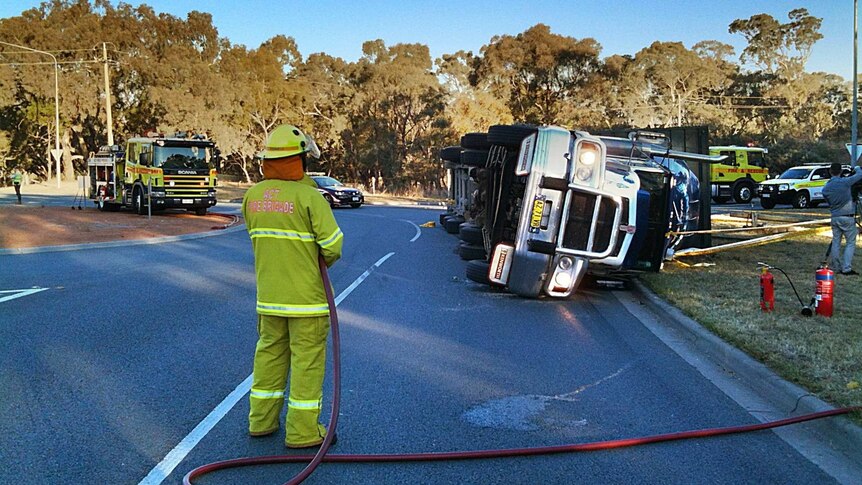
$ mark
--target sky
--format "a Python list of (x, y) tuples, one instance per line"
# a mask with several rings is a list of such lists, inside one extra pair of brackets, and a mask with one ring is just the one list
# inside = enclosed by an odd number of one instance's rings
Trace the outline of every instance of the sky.
[[(848, 80), (853, 78), (853, 0), (591, 0), (399, 0), (279, 0), (236, 0), (222, 1), (200, 0), (125, 0), (130, 5), (148, 4), (158, 13), (167, 13), (184, 19), (190, 10), (209, 12), (220, 36), (253, 49), (278, 34), (295, 38), (302, 56), (322, 52), (352, 62), (360, 58), (363, 41), (382, 39), (388, 47), (400, 43), (420, 43), (428, 46), (433, 58), (463, 50), (476, 53), (496, 35), (516, 35), (539, 23), (547, 24), (553, 33), (580, 39), (592, 37), (602, 46), (601, 56), (635, 54), (655, 41), (682, 42), (687, 48), (702, 40), (717, 40), (734, 46), (738, 56), (747, 44), (742, 35), (727, 33), (732, 21), (765, 12), (785, 24), (788, 12), (804, 6), (813, 15), (823, 19), (820, 32), (824, 37), (814, 47), (807, 66), (809, 72), (822, 71), (837, 74)], [(41, 0), (0, 0), (0, 18), (15, 16), (40, 4)]]

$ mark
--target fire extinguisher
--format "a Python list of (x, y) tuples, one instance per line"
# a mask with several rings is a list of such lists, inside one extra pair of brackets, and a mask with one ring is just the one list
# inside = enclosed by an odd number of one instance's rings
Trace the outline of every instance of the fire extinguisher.
[(774, 278), (768, 266), (763, 266), (760, 278), (760, 296), (761, 294), (760, 304), (762, 311), (767, 312), (774, 310)]
[(833, 313), (834, 272), (828, 266), (824, 261), (816, 271), (815, 300), (815, 313), (827, 317), (831, 317)]

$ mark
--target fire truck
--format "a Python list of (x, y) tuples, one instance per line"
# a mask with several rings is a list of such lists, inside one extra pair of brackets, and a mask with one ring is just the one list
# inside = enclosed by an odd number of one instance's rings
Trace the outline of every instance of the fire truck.
[(185, 209), (204, 216), (208, 209), (216, 204), (216, 196), (218, 151), (214, 143), (202, 135), (188, 136), (180, 132), (172, 137), (151, 133), (147, 136), (129, 138), (124, 147), (117, 145), (104, 146), (88, 159), (89, 191), (90, 197), (101, 210), (108, 211), (129, 208), (141, 215), (165, 209)]
[(732, 146), (709, 146), (710, 155), (727, 155), (726, 162), (711, 164), (710, 179), (713, 202), (720, 204), (726, 202), (732, 197), (736, 203), (748, 203), (756, 194), (757, 186), (768, 178), (769, 172), (766, 156), (768, 152), (766, 148)]

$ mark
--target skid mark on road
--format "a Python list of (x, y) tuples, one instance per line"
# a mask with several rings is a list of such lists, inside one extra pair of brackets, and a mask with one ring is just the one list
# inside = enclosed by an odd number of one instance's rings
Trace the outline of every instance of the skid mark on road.
[(463, 416), (466, 421), (478, 427), (524, 431), (536, 431), (543, 428), (571, 428), (587, 426), (586, 419), (564, 419), (548, 416), (548, 407), (555, 402), (575, 402), (575, 396), (587, 390), (617, 377), (630, 368), (630, 364), (592, 383), (584, 385), (570, 392), (551, 396), (545, 395), (533, 395), (513, 396), (490, 400), (467, 411)]

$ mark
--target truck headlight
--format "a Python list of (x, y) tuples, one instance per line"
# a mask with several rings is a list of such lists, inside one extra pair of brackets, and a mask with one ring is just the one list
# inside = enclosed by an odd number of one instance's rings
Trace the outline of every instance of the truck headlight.
[(589, 166), (594, 164), (598, 156), (596, 150), (592, 148), (587, 148), (580, 152), (579, 161), (581, 164)]
[(589, 181), (592, 176), (593, 172), (591, 168), (585, 167), (579, 167), (576, 172), (576, 177), (581, 181), (585, 182)]
[(570, 257), (562, 257), (559, 262), (559, 266), (563, 271), (567, 271), (571, 268), (573, 263)]
[(561, 272), (556, 274), (554, 279), (555, 285), (561, 288), (568, 289), (572, 281), (572, 277), (570, 273), (566, 272)]

